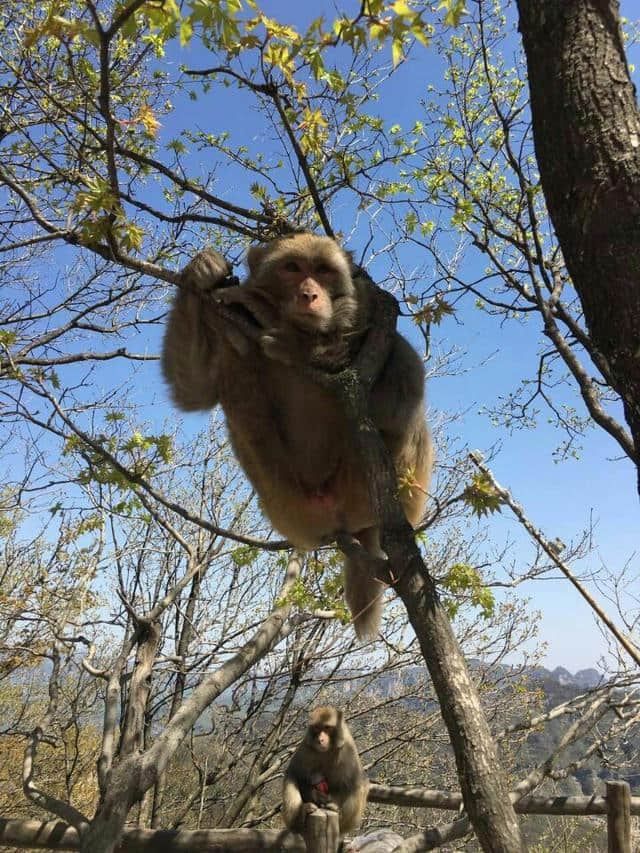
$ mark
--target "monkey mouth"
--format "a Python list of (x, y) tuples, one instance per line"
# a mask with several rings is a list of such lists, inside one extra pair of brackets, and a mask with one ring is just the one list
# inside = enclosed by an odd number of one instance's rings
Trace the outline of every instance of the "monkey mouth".
[(329, 329), (330, 324), (328, 319), (310, 311), (305, 312), (298, 312), (293, 321), (298, 328), (303, 332), (309, 334), (325, 334)]

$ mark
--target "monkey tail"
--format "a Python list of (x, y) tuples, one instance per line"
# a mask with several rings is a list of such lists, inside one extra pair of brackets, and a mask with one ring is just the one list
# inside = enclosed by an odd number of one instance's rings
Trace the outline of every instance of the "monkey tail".
[(379, 631), (383, 604), (384, 585), (371, 576), (370, 572), (362, 562), (356, 559), (347, 558), (345, 562), (344, 575), (344, 586), (345, 598), (351, 614), (356, 634), (360, 640), (374, 639)]

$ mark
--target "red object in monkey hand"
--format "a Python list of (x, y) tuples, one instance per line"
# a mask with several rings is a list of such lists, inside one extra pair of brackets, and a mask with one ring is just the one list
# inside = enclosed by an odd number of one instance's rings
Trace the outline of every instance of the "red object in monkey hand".
[(326, 778), (320, 774), (313, 774), (310, 779), (311, 787), (316, 791), (324, 798), (328, 798), (329, 794), (329, 787), (328, 782)]

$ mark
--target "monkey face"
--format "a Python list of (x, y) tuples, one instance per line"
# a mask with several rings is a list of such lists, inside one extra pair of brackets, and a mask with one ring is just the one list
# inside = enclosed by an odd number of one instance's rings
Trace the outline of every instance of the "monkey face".
[(295, 234), (272, 242), (265, 247), (254, 247), (249, 251), (248, 260), (255, 287), (259, 288), (272, 303), (278, 306), (285, 324), (310, 332), (327, 332), (346, 327), (352, 319), (356, 309), (355, 290), (350, 274), (348, 260), (342, 249), (331, 239), (310, 234)]
[(339, 730), (343, 725), (342, 712), (332, 706), (321, 706), (311, 710), (307, 734), (307, 742), (316, 752), (326, 752), (339, 749), (343, 744), (343, 737), (339, 736)]
[(281, 304), (283, 312), (290, 321), (301, 328), (324, 331), (331, 326), (333, 315), (333, 294), (336, 290), (334, 279), (337, 273), (323, 260), (314, 262), (311, 258), (283, 258), (276, 272), (277, 278), (283, 286), (283, 299)]
[(328, 725), (316, 725), (309, 728), (309, 734), (311, 745), (317, 752), (327, 752), (332, 748), (335, 742), (335, 727)]

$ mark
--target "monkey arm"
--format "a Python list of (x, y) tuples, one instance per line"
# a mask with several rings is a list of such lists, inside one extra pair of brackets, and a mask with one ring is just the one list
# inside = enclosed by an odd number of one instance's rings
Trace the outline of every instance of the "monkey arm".
[(281, 321), (280, 313), (264, 292), (257, 288), (246, 285), (227, 287), (216, 292), (215, 299), (225, 304), (233, 306), (237, 309), (235, 317), (247, 331), (251, 329), (255, 334), (251, 334), (251, 338), (257, 336), (264, 330), (274, 326)]
[(216, 319), (216, 307), (206, 298), (206, 294), (219, 287), (229, 279), (231, 269), (227, 261), (217, 252), (207, 249), (194, 257), (181, 273), (181, 285), (171, 309), (164, 340), (161, 364), (164, 376), (169, 384), (175, 403), (184, 410), (188, 411), (212, 408), (218, 401), (216, 386), (217, 382), (217, 345), (215, 329)]
[(288, 773), (284, 777), (282, 796), (282, 814), (285, 825), (289, 828), (295, 831), (302, 831), (304, 827), (306, 812), (299, 786), (294, 778)]
[(218, 402), (217, 385), (217, 343), (213, 329), (212, 307), (206, 305), (200, 297), (194, 293), (181, 291), (177, 296), (170, 314), (164, 339), (161, 363), (163, 374), (170, 387), (173, 399), (177, 406), (186, 411), (211, 409)]
[(237, 279), (230, 276), (231, 267), (221, 255), (213, 250), (207, 249), (195, 256), (182, 272), (182, 282), (169, 315), (162, 355), (162, 371), (170, 386), (175, 403), (185, 411), (210, 409), (219, 401), (217, 392), (219, 351), (220, 345), (229, 344), (238, 355), (246, 355), (253, 340), (259, 345), (264, 328), (272, 326), (276, 319), (274, 309), (259, 291), (248, 287), (237, 286)]

